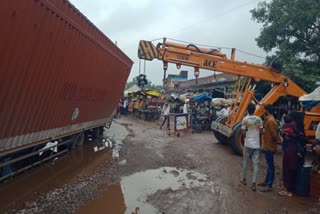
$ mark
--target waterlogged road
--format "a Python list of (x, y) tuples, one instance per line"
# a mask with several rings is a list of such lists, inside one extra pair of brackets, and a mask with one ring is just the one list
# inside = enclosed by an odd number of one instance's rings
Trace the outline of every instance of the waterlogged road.
[[(229, 148), (218, 143), (216, 141), (211, 133), (192, 134), (188, 133), (179, 137), (169, 137), (164, 130), (159, 130), (159, 124), (123, 117), (114, 122), (111, 129), (106, 131), (106, 137), (113, 139), (113, 150), (107, 148), (99, 150), (104, 141), (92, 141), (84, 145), (83, 150), (75, 151), (19, 176), (9, 183), (0, 185), (0, 211), (10, 213), (76, 213), (81, 214), (92, 213), (103, 214), (108, 213), (112, 214), (123, 213), (129, 214), (178, 213), (193, 213), (197, 214), (228, 213), (320, 213), (307, 198), (297, 197), (282, 197), (278, 195), (276, 190), (268, 193), (252, 192), (249, 185), (245, 187), (239, 183), (241, 172), (241, 157), (233, 155)], [(261, 156), (259, 181), (263, 179), (265, 164)], [(281, 157), (277, 156), (277, 178), (275, 186), (277, 188), (279, 177), (279, 165)]]

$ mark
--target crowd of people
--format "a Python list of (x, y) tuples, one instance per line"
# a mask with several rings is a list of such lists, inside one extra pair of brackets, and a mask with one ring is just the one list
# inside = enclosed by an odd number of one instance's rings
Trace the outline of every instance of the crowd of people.
[[(178, 98), (170, 97), (166, 99), (162, 99), (155, 97), (145, 96), (138, 93), (127, 96), (122, 97), (119, 103), (116, 116), (133, 114), (138, 118), (138, 117), (148, 120), (149, 116), (145, 117), (141, 117), (142, 113), (143, 114), (151, 115), (150, 112), (154, 113), (150, 121), (154, 121), (158, 119), (163, 118), (162, 124), (166, 124), (165, 123), (170, 113), (189, 113), (189, 123), (191, 128), (195, 126), (198, 122), (199, 117), (203, 121), (201, 129), (208, 130), (213, 120), (220, 116), (228, 116), (228, 112), (229, 106), (227, 105), (213, 106), (210, 101), (206, 101), (202, 100), (198, 101), (193, 101), (189, 98), (183, 100)], [(164, 127), (161, 124), (160, 128)]]
[(116, 117), (122, 115), (128, 115), (130, 114), (139, 117), (139, 115), (142, 111), (147, 112), (154, 113), (152, 117), (156, 117), (161, 111), (162, 106), (164, 102), (160, 99), (156, 97), (149, 96), (145, 96), (137, 94), (138, 95), (133, 95), (125, 97), (122, 97), (120, 101), (119, 102), (117, 110)]
[[(296, 185), (296, 180), (299, 170), (303, 166), (306, 152), (305, 143), (304, 127), (294, 113), (300, 108), (299, 104), (286, 105), (282, 104), (268, 105), (264, 106), (264, 114), (261, 118), (254, 115), (256, 108), (256, 104), (250, 103), (247, 110), (247, 115), (243, 118), (241, 126), (242, 134), (244, 137), (243, 162), (243, 170), (242, 177), (240, 181), (243, 185), (247, 185), (247, 178), (249, 161), (251, 160), (253, 165), (253, 172), (251, 184), (251, 189), (255, 192), (258, 188), (263, 192), (268, 192), (273, 191), (274, 187), (275, 173), (275, 162), (274, 157), (280, 142), (282, 153), (281, 181), (280, 189), (278, 193), (282, 196), (292, 196), (295, 191)], [(120, 100), (117, 114), (131, 114), (136, 115), (142, 112), (156, 112), (159, 114), (154, 120), (162, 118), (160, 129), (162, 129), (167, 122), (171, 113), (181, 113), (188, 114), (189, 125), (192, 129), (199, 124), (198, 118), (201, 118), (200, 128), (204, 130), (209, 130), (212, 121), (222, 116), (228, 117), (230, 110), (230, 105), (225, 103), (218, 106), (209, 101), (200, 101), (196, 102), (189, 98), (183, 100), (171, 97), (163, 99), (147, 96), (142, 96), (138, 94), (128, 97), (124, 97)], [(266, 172), (264, 172), (264, 180), (258, 183), (257, 181), (259, 170), (259, 162), (261, 155), (266, 163)], [(318, 124), (316, 134), (316, 141), (312, 147), (313, 152), (320, 157), (320, 124)], [(320, 172), (320, 163), (318, 170)]]
[[(301, 168), (304, 162), (305, 152), (304, 130), (292, 113), (294, 109), (290, 108), (291, 112), (280, 106), (276, 106), (268, 105), (264, 106), (264, 112), (263, 119), (254, 115), (256, 108), (255, 104), (250, 103), (247, 110), (248, 115), (243, 118), (241, 127), (244, 138), (243, 161), (243, 176), (240, 181), (243, 185), (247, 185), (247, 175), (249, 160), (252, 160), (253, 168), (253, 174), (251, 188), (254, 192), (259, 188), (263, 192), (268, 192), (272, 191), (275, 178), (275, 165), (274, 156), (279, 143), (281, 143), (282, 153), (282, 185), (278, 195), (287, 196), (292, 196), (295, 191), (296, 179), (299, 168)], [(161, 130), (166, 123), (170, 113), (182, 113), (189, 114), (189, 123), (192, 129), (197, 123), (197, 118), (207, 118), (208, 127), (201, 127), (204, 129), (210, 127), (211, 121), (221, 116), (227, 117), (229, 113), (229, 105), (214, 106), (209, 102), (194, 102), (187, 99), (183, 102), (180, 100), (169, 98), (170, 99), (161, 100), (150, 97), (132, 96), (132, 97), (123, 97), (119, 103), (118, 114), (128, 114), (137, 112), (143, 110), (157, 111), (163, 118), (160, 128)], [(257, 184), (257, 179), (259, 171), (259, 160), (261, 155), (263, 155), (267, 166), (265, 174), (265, 179), (261, 182)], [(316, 142), (313, 146), (313, 151), (320, 156), (320, 124), (318, 124), (316, 134)], [(282, 116), (282, 122), (280, 128), (277, 120), (280, 115)]]
[(171, 110), (168, 112), (189, 114), (189, 123), (191, 128), (194, 129), (199, 129), (202, 131), (209, 130), (210, 128), (211, 122), (215, 120), (220, 116), (228, 116), (229, 112), (229, 107), (228, 105), (224, 105), (214, 106), (208, 101), (199, 101), (201, 102), (190, 101), (190, 99), (186, 99), (183, 105), (180, 105), (180, 110), (178, 111), (171, 111)]
[[(280, 129), (274, 116), (275, 110), (272, 105), (268, 105), (264, 106), (264, 121), (259, 117), (254, 115), (256, 107), (255, 104), (250, 103), (247, 110), (248, 114), (244, 119), (243, 117), (241, 129), (245, 138), (243, 154), (243, 176), (240, 182), (245, 185), (247, 185), (247, 180), (248, 162), (251, 158), (253, 166), (253, 173), (251, 189), (255, 191), (259, 185), (262, 192), (268, 192), (273, 190), (273, 185), (275, 178), (275, 170), (274, 155), (277, 150), (277, 146), (279, 142), (281, 143), (282, 153), (282, 185), (280, 188), (279, 195), (284, 196), (292, 196), (295, 191), (297, 177), (299, 168), (303, 167), (305, 152), (306, 154), (304, 132), (303, 127), (299, 126), (299, 122), (294, 116), (294, 114), (285, 114)], [(265, 174), (265, 179), (260, 183), (256, 184), (259, 169), (259, 156), (263, 153), (267, 168)], [(320, 155), (320, 124), (318, 124), (316, 134), (316, 142), (313, 146), (313, 149), (316, 154)]]

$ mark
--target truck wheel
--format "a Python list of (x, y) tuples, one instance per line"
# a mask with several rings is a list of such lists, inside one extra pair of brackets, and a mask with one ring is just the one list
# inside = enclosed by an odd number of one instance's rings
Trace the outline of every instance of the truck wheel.
[[(223, 144), (228, 144), (229, 140), (228, 141), (228, 137), (224, 136), (224, 135), (217, 131), (213, 131), (214, 134), (216, 139)], [(224, 124), (225, 124), (225, 123), (227, 119), (227, 117), (222, 117), (224, 116), (217, 118), (216, 122), (218, 122)]]
[(244, 144), (244, 137), (242, 133), (241, 127), (241, 123), (236, 123), (233, 127), (233, 133), (231, 139), (231, 147), (234, 153), (240, 156), (242, 156), (243, 152)]
[(85, 132), (81, 132), (81, 133), (76, 134), (72, 137), (72, 141), (69, 147), (71, 148), (69, 149), (75, 149), (77, 147), (81, 147), (83, 145), (85, 136), (84, 133)]
[(94, 129), (93, 130), (93, 137), (95, 138), (99, 138), (103, 136), (104, 128), (102, 127), (98, 127)]

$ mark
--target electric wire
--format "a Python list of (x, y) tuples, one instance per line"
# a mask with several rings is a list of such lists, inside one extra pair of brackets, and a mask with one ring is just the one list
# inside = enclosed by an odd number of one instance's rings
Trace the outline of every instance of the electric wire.
[(252, 0), (250, 1), (245, 3), (234, 7), (221, 13), (221, 14), (216, 15), (213, 17), (212, 17), (205, 19), (202, 20), (185, 27), (182, 28), (176, 31), (172, 32), (166, 35), (171, 35), (183, 32), (184, 31), (189, 30), (191, 26), (198, 25), (200, 23), (204, 23), (209, 22), (226, 15), (238, 9), (242, 8), (255, 2), (260, 1), (258, 0)]
[[(210, 45), (206, 44), (194, 43), (182, 40), (180, 40), (172, 38), (166, 38), (173, 41), (182, 43), (187, 44), (191, 44), (204, 47), (211, 48), (216, 48), (230, 50), (233, 48), (229, 47), (225, 47)], [(240, 49), (237, 49), (237, 52), (241, 52), (241, 53), (256, 57), (258, 58), (265, 59), (266, 57), (261, 56), (247, 52)]]
[[(210, 21), (213, 19), (219, 18), (219, 17), (227, 15), (229, 13), (246, 6), (249, 5), (254, 2), (258, 1), (260, 0), (252, 0), (250, 1), (232, 8), (226, 11), (219, 15), (217, 15), (214, 17), (204, 20), (198, 22), (190, 25), (187, 27), (185, 27), (177, 31), (168, 34), (174, 34), (183, 31), (184, 29), (188, 29), (193, 26), (201, 22), (201, 23)], [(216, 48), (229, 50), (233, 49), (230, 47), (225, 47), (209, 45), (196, 43), (191, 43), (186, 41), (170, 38), (166, 37), (169, 39), (173, 41), (174, 41), (187, 44), (191, 44), (209, 48)], [(248, 55), (263, 59), (267, 58), (262, 56), (261, 56), (244, 51), (243, 50), (237, 49), (237, 51)], [(153, 42), (158, 40), (162, 40), (164, 38), (156, 38), (151, 40)]]

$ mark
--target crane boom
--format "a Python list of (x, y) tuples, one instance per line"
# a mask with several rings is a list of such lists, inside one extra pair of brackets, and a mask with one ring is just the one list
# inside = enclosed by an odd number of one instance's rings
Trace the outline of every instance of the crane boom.
[[(170, 42), (164, 38), (163, 43), (159, 43), (157, 47), (150, 41), (141, 40), (139, 44), (138, 53), (139, 58), (151, 61), (157, 59), (162, 61), (166, 64), (169, 63), (173, 63), (177, 65), (177, 69), (181, 67), (181, 65), (186, 66), (193, 67), (199, 72), (199, 68), (203, 69), (222, 72), (251, 78), (257, 82), (262, 80), (274, 83), (273, 87), (267, 95), (263, 99), (260, 103), (267, 104), (273, 104), (280, 96), (289, 95), (295, 97), (299, 97), (305, 94), (305, 91), (288, 78), (278, 71), (272, 68), (262, 65), (238, 61), (235, 60), (235, 49), (232, 49), (231, 57), (230, 59), (218, 49), (200, 48), (191, 44), (188, 45)], [(225, 122), (230, 126), (241, 120), (243, 115), (238, 114), (236, 117), (230, 118)], [(259, 105), (256, 112), (256, 116), (261, 116), (263, 112), (263, 108)]]
[(272, 68), (266, 66), (244, 62), (234, 60), (235, 53), (235, 49), (232, 49), (231, 59), (228, 59), (226, 55), (222, 53), (217, 49), (199, 48), (191, 44), (187, 45), (169, 42), (164, 37), (162, 45), (160, 42), (156, 48), (151, 41), (147, 41), (141, 40), (139, 44), (138, 55), (139, 58), (151, 61), (154, 59), (162, 60), (160, 61), (176, 64), (179, 69), (181, 65), (197, 68), (222, 72), (242, 76), (251, 78), (258, 82), (258, 81), (263, 80), (277, 84), (281, 84), (284, 85), (282, 92), (292, 96), (297, 97), (304, 95), (305, 91), (295, 84), (295, 83), (278, 71)]
[[(162, 42), (156, 46), (150, 41), (141, 40), (139, 44), (138, 53), (138, 58), (151, 61), (157, 59), (164, 62), (164, 71), (166, 71), (169, 62), (177, 65), (178, 70), (182, 65), (185, 66), (193, 67), (195, 72), (196, 79), (199, 74), (199, 69), (203, 69), (227, 73), (237, 75), (238, 79), (236, 88), (232, 95), (232, 102), (228, 118), (219, 118), (211, 124), (217, 139), (222, 142), (230, 142), (233, 149), (237, 154), (242, 154), (243, 142), (241, 136), (240, 123), (245, 114), (247, 108), (250, 102), (254, 101), (258, 104), (254, 115), (261, 116), (264, 111), (263, 106), (269, 104), (273, 104), (281, 97), (287, 95), (294, 97), (299, 97), (307, 93), (287, 77), (277, 70), (268, 66), (244, 62), (235, 60), (235, 49), (232, 50), (230, 59), (218, 49), (200, 48), (192, 44), (187, 45), (178, 43), (169, 42), (165, 37)], [(254, 96), (255, 83), (261, 80), (271, 82), (273, 86), (267, 95), (259, 102)], [(307, 136), (314, 136), (314, 130), (309, 130), (310, 124), (318, 119), (313, 118), (305, 111), (305, 121), (304, 125)], [(241, 77), (247, 77), (245, 81), (241, 81)]]

